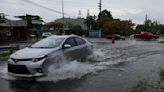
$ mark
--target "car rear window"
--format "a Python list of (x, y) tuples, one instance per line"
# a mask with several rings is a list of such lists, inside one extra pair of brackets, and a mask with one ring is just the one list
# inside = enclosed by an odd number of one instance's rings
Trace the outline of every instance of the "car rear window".
[(75, 38), (76, 43), (77, 41), (77, 45), (81, 45), (86, 43), (86, 41), (80, 38), (76, 37)]

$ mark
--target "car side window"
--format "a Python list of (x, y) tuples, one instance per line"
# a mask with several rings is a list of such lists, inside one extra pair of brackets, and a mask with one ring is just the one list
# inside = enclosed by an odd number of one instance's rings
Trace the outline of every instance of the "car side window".
[(68, 44), (72, 46), (71, 47), (77, 46), (76, 45), (76, 43), (74, 39), (72, 38), (68, 38), (65, 42), (64, 44)]
[(81, 45), (86, 43), (86, 41), (80, 38), (76, 37), (75, 38), (75, 39), (77, 43), (77, 45)]

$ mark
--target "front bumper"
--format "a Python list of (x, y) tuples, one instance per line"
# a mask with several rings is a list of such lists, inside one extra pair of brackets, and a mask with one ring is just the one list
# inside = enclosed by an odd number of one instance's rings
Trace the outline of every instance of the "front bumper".
[(45, 60), (44, 58), (43, 60), (36, 62), (28, 61), (24, 61), (14, 62), (13, 60), (9, 59), (8, 62), (8, 74), (12, 76), (23, 77), (36, 77), (45, 75), (43, 72), (42, 65)]
[(8, 72), (8, 76), (9, 75), (17, 77), (28, 77), (26, 78), (34, 77), (38, 77), (46, 75), (42, 73), (29, 74), (19, 74)]

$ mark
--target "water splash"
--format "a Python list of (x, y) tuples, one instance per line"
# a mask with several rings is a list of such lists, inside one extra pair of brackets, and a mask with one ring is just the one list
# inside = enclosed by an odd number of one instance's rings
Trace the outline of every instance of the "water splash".
[[(64, 62), (61, 62), (60, 67), (55, 67), (57, 66), (53, 65), (49, 67), (49, 71), (48, 75), (44, 77), (40, 77), (36, 78), (36, 81), (50, 81), (57, 82), (61, 80), (72, 79), (79, 79), (83, 76), (89, 74), (97, 74), (98, 71), (107, 70), (105, 69), (110, 69), (110, 66), (113, 65), (118, 64), (124, 62), (129, 62), (134, 61), (138, 58), (137, 57), (119, 58), (112, 60), (111, 58), (115, 57), (119, 57), (120, 55), (118, 53), (106, 55), (106, 51), (105, 51), (102, 49), (98, 49), (94, 51), (93, 55), (92, 55), (88, 58), (86, 62), (81, 62), (74, 60), (76, 61), (69, 61), (64, 57), (62, 55), (62, 60), (63, 58)], [(16, 78), (14, 78), (8, 75), (7, 72), (7, 64), (4, 64), (3, 67), (0, 67), (0, 78), (2, 78), (8, 80), (16, 80)], [(120, 70), (122, 70), (123, 69), (118, 69)], [(118, 70), (117, 69), (113, 69), (116, 70)]]
[(67, 79), (73, 79), (77, 78), (78, 79), (82, 77), (84, 75), (90, 73), (94, 71), (94, 69), (92, 69), (92, 64), (83, 63), (76, 61), (71, 61), (70, 63), (66, 64), (58, 69), (55, 70), (49, 73), (46, 77), (39, 78), (36, 80), (41, 81), (57, 81)]
[(17, 79), (13, 77), (8, 75), (7, 66), (7, 64), (3, 64), (2, 66), (1, 64), (0, 71), (0, 79), (11, 80), (15, 80)]
[[(45, 77), (38, 78), (37, 81), (52, 81), (56, 82), (61, 80), (72, 79), (79, 79), (83, 76), (89, 74), (95, 74), (99, 71), (106, 70), (106, 69), (110, 69), (110, 66), (113, 65), (118, 64), (124, 62), (129, 62), (134, 61), (138, 58), (136, 57), (131, 57), (124, 59), (118, 59), (113, 61), (111, 60), (105, 61), (107, 60), (103, 61), (103, 60), (108, 57), (106, 57), (102, 51), (101, 53), (101, 49), (100, 49), (93, 53), (95, 54), (89, 57), (89, 60), (89, 61), (84, 62), (74, 61), (70, 61), (59, 68), (52, 71)], [(92, 61), (96, 61), (94, 62), (90, 62)], [(124, 69), (120, 69), (118, 70), (122, 70)], [(90, 61), (90, 59), (91, 59), (93, 60)], [(99, 62), (96, 62), (97, 60)], [(117, 70), (116, 68), (115, 70)]]

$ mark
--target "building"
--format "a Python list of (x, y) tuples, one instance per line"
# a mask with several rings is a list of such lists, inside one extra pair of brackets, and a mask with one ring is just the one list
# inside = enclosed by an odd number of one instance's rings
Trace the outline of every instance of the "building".
[(5, 20), (5, 22), (1, 23), (0, 24), (0, 42), (14, 41), (18, 41), (27, 40), (29, 37), (31, 32), (28, 27), (27, 21), (23, 20)]
[(101, 38), (101, 34), (102, 34), (101, 30), (89, 30), (89, 37), (96, 38)]

